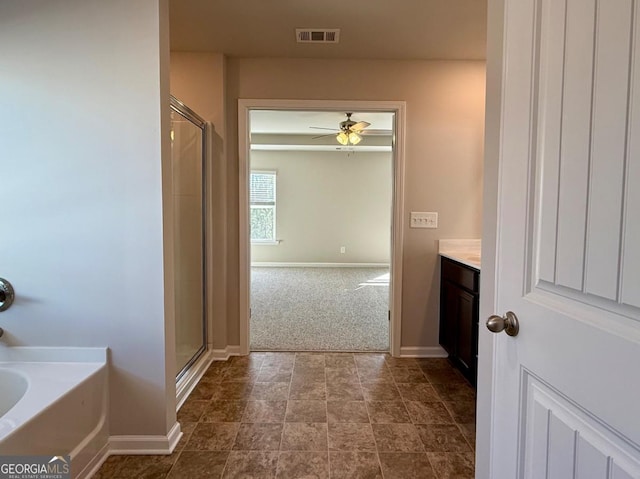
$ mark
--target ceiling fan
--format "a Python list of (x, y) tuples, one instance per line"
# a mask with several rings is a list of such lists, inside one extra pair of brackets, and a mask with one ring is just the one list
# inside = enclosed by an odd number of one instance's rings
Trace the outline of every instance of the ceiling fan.
[[(361, 134), (363, 130), (370, 126), (370, 122), (362, 121), (357, 122), (351, 119), (352, 113), (348, 112), (346, 115), (347, 119), (339, 123), (339, 129), (335, 129), (318, 127), (309, 127), (313, 129), (331, 130), (337, 132), (336, 139), (340, 144), (345, 146), (350, 144), (355, 145), (359, 143), (362, 139)], [(320, 135), (312, 138), (315, 139), (333, 135), (336, 133), (329, 133), (331, 134)]]

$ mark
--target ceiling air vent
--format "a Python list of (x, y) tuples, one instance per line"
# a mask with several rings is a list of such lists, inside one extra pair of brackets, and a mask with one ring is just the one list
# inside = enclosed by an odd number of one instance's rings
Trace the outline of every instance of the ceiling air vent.
[(298, 43), (338, 43), (339, 39), (340, 29), (296, 29), (296, 37)]

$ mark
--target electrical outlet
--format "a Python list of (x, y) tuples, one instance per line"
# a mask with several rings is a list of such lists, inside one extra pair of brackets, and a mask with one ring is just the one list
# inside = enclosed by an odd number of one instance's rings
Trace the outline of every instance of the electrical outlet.
[(438, 228), (438, 212), (411, 212), (410, 217), (410, 228)]
[(345, 254), (346, 252), (346, 248), (345, 246), (341, 246), (340, 248), (340, 252), (341, 254)]

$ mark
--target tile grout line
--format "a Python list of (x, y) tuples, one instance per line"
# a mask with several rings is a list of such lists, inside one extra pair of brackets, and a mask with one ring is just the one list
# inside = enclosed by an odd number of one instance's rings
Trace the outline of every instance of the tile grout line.
[[(369, 420), (369, 424), (374, 442), (375, 448), (375, 452), (378, 463), (380, 469), (380, 473), (383, 479), (384, 479), (384, 473), (380, 457), (380, 453), (377, 440), (371, 422), (371, 418), (367, 404), (366, 398), (364, 395), (364, 391), (362, 387), (362, 382), (360, 376), (359, 367), (356, 361), (356, 367), (358, 378), (361, 388), (361, 392), (363, 396), (363, 399)], [(385, 363), (384, 363), (386, 368), (386, 361)]]
[(467, 437), (462, 428), (460, 423), (455, 423), (458, 428), (458, 429), (463, 437), (463, 438), (473, 453), (475, 454), (475, 443), (473, 446), (470, 441)]
[(169, 478), (171, 472), (177, 463), (179, 458), (182, 453), (182, 449), (181, 451), (179, 451), (177, 456), (176, 456), (175, 460), (171, 465), (171, 466), (167, 472), (166, 476), (165, 477)]
[(323, 355), (324, 359), (324, 372), (325, 382), (324, 380), (325, 388), (325, 402), (326, 424), (327, 450), (327, 459), (328, 473), (330, 479), (331, 477), (331, 461), (330, 448), (329, 433), (328, 428), (329, 430), (328, 411), (328, 397), (329, 399), (328, 390), (327, 366), (326, 359), (326, 355)]
[[(453, 423), (461, 434), (466, 444), (470, 447), (470, 444), (466, 437), (463, 433), (459, 423), (458, 423), (449, 409), (446, 404), (444, 396), (442, 395), (434, 385), (424, 370), (423, 371), (421, 367), (423, 374), (427, 379), (432, 387), (436, 395), (440, 400), (444, 407), (451, 417), (453, 421)], [(442, 476), (438, 472), (431, 458), (427, 452), (427, 459), (437, 479)], [(471, 453), (475, 453), (472, 446), (471, 448)], [(443, 454), (453, 454), (451, 453), (443, 452)]]
[[(234, 437), (233, 443), (230, 450), (226, 460), (225, 465), (222, 472), (221, 477), (224, 477), (224, 474), (228, 465), (231, 454), (234, 450), (233, 449), (243, 423), (242, 420), (243, 420), (248, 407), (249, 403), (252, 399), (251, 395), (253, 392), (254, 386), (261, 371), (263, 366), (263, 362), (261, 362), (257, 377), (255, 381), (248, 380), (251, 384), (251, 389), (246, 393), (246, 396), (243, 395), (242, 401), (245, 402), (244, 408), (242, 413), (240, 417), (240, 421), (238, 424), (238, 429)], [(246, 366), (250, 369), (250, 364)], [(250, 352), (248, 357), (252, 356)], [(246, 452), (238, 450), (238, 452)], [(252, 451), (245, 451), (248, 453)]]
[(278, 455), (276, 466), (275, 477), (277, 477), (278, 471), (280, 464), (280, 460), (282, 453), (282, 445), (285, 432), (286, 421), (286, 417), (289, 406), (291, 389), (295, 368), (295, 364), (297, 360), (297, 353), (298, 352), (294, 353), (293, 365), (291, 369), (291, 375), (289, 379), (289, 386), (287, 391), (287, 395), (285, 409), (285, 414), (283, 418), (281, 435), (277, 453)]
[(424, 454), (426, 455), (426, 450), (425, 446), (413, 420), (409, 414), (408, 410), (405, 403), (404, 399), (400, 393), (400, 389), (398, 387), (398, 383), (395, 377), (392, 373), (392, 379), (397, 390), (401, 398), (403, 405), (405, 408), (410, 419), (411, 423), (410, 423), (418, 437), (421, 446)]
[[(433, 474), (436, 479), (440, 478), (440, 474), (438, 474), (433, 464), (430, 459), (427, 450), (426, 452), (426, 447), (422, 439), (418, 433), (422, 447), (424, 451), (424, 455), (428, 463), (431, 468)], [(435, 390), (430, 380), (424, 371), (420, 368), (421, 373), (424, 377), (429, 385)], [(410, 418), (415, 428), (415, 424), (410, 416)], [(437, 390), (436, 393), (437, 395)], [(404, 402), (404, 397), (403, 400)]]
[[(231, 452), (238, 436), (238, 432), (240, 432), (240, 426), (238, 426), (238, 430), (233, 438), (233, 442), (230, 449), (224, 462), (224, 466), (220, 474), (220, 478), (224, 477), (224, 474), (229, 464), (229, 459), (231, 456)], [(223, 371), (217, 383), (218, 385), (222, 384), (222, 380), (224, 377), (224, 371)], [(244, 409), (240, 418), (240, 424), (242, 424), (242, 417), (244, 414)], [(210, 402), (213, 402), (213, 393), (211, 396)], [(197, 424), (201, 424), (199, 420), (196, 424), (196, 428), (198, 427)], [(227, 369), (226, 365), (223, 369)], [(202, 419), (202, 416), (199, 417)], [(245, 407), (246, 410), (246, 404)]]

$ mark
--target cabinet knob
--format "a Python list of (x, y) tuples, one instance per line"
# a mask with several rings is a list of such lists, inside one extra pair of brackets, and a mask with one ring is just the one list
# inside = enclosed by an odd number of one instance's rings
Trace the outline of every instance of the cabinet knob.
[(508, 311), (504, 317), (493, 315), (488, 318), (486, 322), (487, 329), (492, 332), (498, 333), (504, 330), (508, 336), (517, 336), (519, 331), (519, 322), (515, 313)]

